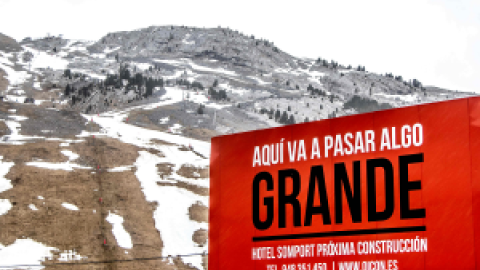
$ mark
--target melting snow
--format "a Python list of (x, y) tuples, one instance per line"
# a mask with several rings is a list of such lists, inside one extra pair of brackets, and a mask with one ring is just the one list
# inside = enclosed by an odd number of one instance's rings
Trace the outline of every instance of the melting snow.
[[(10, 265), (24, 265), (15, 267), (15, 269), (25, 269), (34, 270), (44, 269), (44, 266), (25, 266), (28, 265), (38, 265), (47, 258), (51, 258), (52, 256), (51, 251), (58, 250), (55, 248), (49, 247), (35, 241), (31, 239), (17, 239), (14, 243), (9, 246), (4, 246), (0, 244), (0, 264), (5, 266)], [(13, 269), (11, 268), (0, 268), (3, 269)]]
[(121, 166), (117, 167), (110, 169), (106, 170), (109, 172), (117, 172), (130, 171), (133, 166)]
[(13, 115), (9, 115), (8, 117), (13, 119), (17, 121), (23, 121), (29, 118), (26, 117), (24, 116)]
[(5, 100), (9, 102), (20, 103), (24, 103), (24, 102), (27, 97), (25, 96), (6, 95), (5, 96)]
[(376, 93), (375, 96), (383, 97), (389, 99), (399, 100), (407, 102), (413, 102), (417, 100), (418, 98), (419, 97), (415, 94), (405, 95), (390, 95), (382, 93)]
[(167, 117), (159, 119), (159, 123), (161, 124), (165, 124), (169, 121), (169, 117), (167, 115)]
[(266, 82), (256, 77), (252, 76), (247, 76), (247, 77), (257, 81), (258, 84), (261, 85), (267, 85), (272, 83)]
[(119, 47), (111, 48), (106, 48), (104, 49), (104, 53), (107, 54), (115, 51), (121, 48), (121, 46), (117, 46)]
[(70, 161), (73, 160), (77, 159), (79, 156), (79, 155), (72, 152), (73, 151), (66, 150), (62, 150), (61, 153), (68, 157)]
[(10, 168), (14, 166), (14, 162), (3, 162), (3, 156), (0, 156), (0, 193), (1, 193), (12, 188), (11, 182), (10, 180), (5, 178), (5, 177), (8, 173), (10, 169)]
[(112, 231), (114, 235), (119, 246), (124, 248), (131, 249), (133, 246), (130, 234), (124, 229), (123, 223), (124, 219), (120, 216), (109, 212), (109, 214), (106, 220), (113, 225)]
[(59, 256), (58, 260), (61, 261), (69, 261), (80, 260), (87, 257), (84, 257), (78, 254), (77, 253), (76, 251), (68, 250), (67, 251), (60, 253)]
[(32, 166), (49, 169), (54, 170), (62, 170), (73, 171), (74, 167), (76, 169), (94, 169), (91, 167), (82, 166), (77, 164), (72, 164), (67, 161), (66, 163), (57, 163), (43, 162), (33, 161), (35, 162), (30, 162), (24, 163), (28, 166)]
[[(26, 71), (16, 71), (10, 66), (13, 66), (13, 63), (0, 56), (0, 69), (2, 69), (5, 71), (10, 85), (19, 85), (24, 83), (30, 76)], [(5, 65), (8, 64), (10, 65)]]
[(218, 73), (222, 73), (227, 75), (236, 76), (238, 75), (235, 72), (223, 69), (224, 68), (212, 68), (199, 65), (198, 65), (192, 62), (194, 61), (188, 60), (189, 63), (188, 64), (194, 69), (201, 71), (213, 72)]
[(182, 125), (181, 125), (177, 123), (175, 124), (171, 127), (169, 129), (172, 133), (177, 134), (181, 134), (181, 131)]
[[(162, 251), (162, 256), (198, 253), (206, 252), (206, 247), (200, 247), (192, 241), (192, 236), (195, 231), (199, 229), (208, 229), (208, 223), (200, 223), (190, 220), (188, 214), (188, 208), (198, 201), (205, 205), (208, 205), (208, 197), (199, 196), (189, 191), (172, 186), (158, 186), (156, 182), (160, 179), (156, 171), (155, 163), (159, 163), (160, 158), (145, 151), (139, 151), (140, 155), (136, 162), (137, 169), (136, 175), (140, 182), (147, 201), (157, 202), (158, 206), (154, 213), (155, 226), (159, 231), (162, 236), (164, 247)], [(184, 261), (191, 264), (199, 269), (203, 269), (202, 264), (202, 259), (199, 255), (198, 256), (184, 257)]]
[[(147, 129), (135, 126), (122, 122), (125, 116), (120, 113), (106, 113), (99, 116), (91, 116), (93, 117), (82, 115), (87, 119), (92, 118), (94, 122), (100, 125), (106, 132), (98, 135), (106, 135), (110, 137), (119, 139), (120, 141), (141, 147), (148, 148), (155, 148), (160, 150), (160, 147), (153, 146), (150, 141), (153, 139), (159, 139), (171, 143), (181, 145), (187, 145), (191, 144), (197, 152), (208, 158), (210, 155), (210, 143), (205, 142), (198, 140), (183, 137), (154, 130)], [(95, 133), (90, 133), (85, 131), (79, 136), (89, 136)]]
[(5, 215), (12, 207), (12, 205), (8, 199), (0, 199), (0, 216), (3, 215)]
[[(3, 156), (0, 156), (0, 193), (1, 193), (12, 188), (11, 181), (5, 178), (4, 176), (8, 174), (10, 168), (14, 166), (14, 162), (3, 162)], [(0, 216), (6, 214), (12, 207), (12, 205), (8, 199), (0, 199)]]
[(41, 83), (39, 82), (34, 82), (33, 87), (38, 90), (41, 90)]
[(79, 209), (78, 207), (72, 204), (68, 203), (65, 203), (65, 202), (61, 204), (64, 208), (74, 211), (78, 211)]
[(34, 69), (47, 68), (51, 68), (57, 70), (61, 70), (66, 69), (69, 62), (66, 60), (53, 54), (37, 50), (24, 46), (25, 50), (30, 51), (34, 56), (32, 59), (31, 64), (31, 68)]

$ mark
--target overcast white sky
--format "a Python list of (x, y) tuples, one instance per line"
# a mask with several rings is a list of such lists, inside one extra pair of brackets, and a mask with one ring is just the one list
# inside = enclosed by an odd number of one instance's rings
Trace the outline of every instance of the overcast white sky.
[(109, 32), (132, 30), (153, 25), (182, 25), (200, 27), (228, 27), (243, 33), (272, 41), (281, 49), (294, 56), (332, 59), (346, 65), (364, 65), (368, 71), (381, 73), (390, 72), (408, 79), (417, 78), (425, 85), (433, 85), (454, 90), (480, 92), (480, 0), (410, 0), (388, 1), (383, 0), (287, 1), (271, 1), (247, 0), (234, 2), (217, 0), (169, 1), (138, 0), (132, 1), (96, 0), (0, 0), (0, 32), (19, 40), (25, 37), (41, 37), (48, 33), (56, 35), (61, 34), (68, 38), (95, 40)]

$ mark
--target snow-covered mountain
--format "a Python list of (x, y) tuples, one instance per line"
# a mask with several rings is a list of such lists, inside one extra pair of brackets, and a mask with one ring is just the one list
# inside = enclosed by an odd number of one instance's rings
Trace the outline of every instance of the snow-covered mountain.
[[(53, 269), (55, 263), (127, 260), (122, 262), (78, 265), (78, 269), (200, 269), (206, 266), (207, 256), (201, 254), (207, 251), (210, 140), (212, 136), (377, 110), (468, 96), (472, 94), (424, 86), (417, 80), (406, 80), (399, 75), (370, 73), (363, 67), (351, 67), (322, 59), (299, 59), (288, 54), (270, 42), (224, 28), (206, 29), (172, 26), (144, 28), (137, 31), (110, 33), (97, 41), (66, 40), (60, 37), (48, 37), (34, 40), (27, 38), (20, 43), (0, 34), (0, 169), (0, 267), (12, 265), (44, 265), (40, 266), (18, 266), (18, 269)], [(127, 262), (134, 258), (147, 258), (164, 257), (153, 260)], [(190, 254), (195, 256), (176, 257)]]

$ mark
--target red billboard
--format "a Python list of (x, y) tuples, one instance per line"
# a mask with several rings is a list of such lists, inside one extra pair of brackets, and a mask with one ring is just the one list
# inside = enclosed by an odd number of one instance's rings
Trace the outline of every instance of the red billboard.
[(372, 269), (480, 269), (480, 98), (469, 98), (388, 110), (212, 138), (211, 165), (209, 251), (209, 270), (238, 269), (277, 270)]

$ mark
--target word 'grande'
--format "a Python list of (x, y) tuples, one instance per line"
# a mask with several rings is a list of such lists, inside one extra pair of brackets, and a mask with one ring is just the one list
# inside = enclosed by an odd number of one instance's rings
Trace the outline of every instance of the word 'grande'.
[[(266, 182), (266, 190), (262, 194), (274, 191), (274, 181), (272, 175), (267, 172), (260, 172), (253, 179), (253, 222), (255, 227), (260, 230), (266, 230), (272, 226), (274, 218), (275, 200), (278, 206), (278, 228), (286, 228), (286, 206), (290, 204), (293, 209), (293, 222), (295, 227), (302, 227), (302, 208), (298, 198), (301, 188), (301, 181), (299, 172), (293, 168), (278, 171), (277, 196), (263, 196), (263, 204), (266, 208), (266, 218), (261, 221), (260, 210), (260, 186), (262, 182)], [(368, 221), (372, 222), (388, 220), (392, 215), (394, 210), (394, 175), (392, 163), (388, 159), (382, 158), (366, 160), (367, 178), (367, 197)], [(342, 192), (345, 194), (353, 223), (362, 223), (362, 216), (360, 178), (360, 161), (353, 161), (353, 188), (350, 182), (344, 163), (335, 163), (334, 168), (334, 197), (335, 223), (340, 225), (343, 221), (342, 208)], [(323, 166), (312, 166), (310, 172), (310, 176), (304, 217), (303, 226), (311, 226), (313, 215), (322, 215), (324, 225), (331, 225), (331, 218), (324, 173)], [(408, 176), (408, 164), (423, 162), (423, 153), (399, 156), (399, 167), (400, 209), (400, 219), (425, 218), (425, 209), (411, 209), (409, 203), (409, 192), (413, 190), (421, 190), (421, 180), (409, 181)], [(376, 168), (382, 168), (384, 172), (385, 200), (385, 207), (383, 211), (377, 211)], [(291, 181), (293, 191), (287, 195), (287, 178)], [(320, 205), (314, 205), (314, 199), (317, 192), (320, 199)]]

